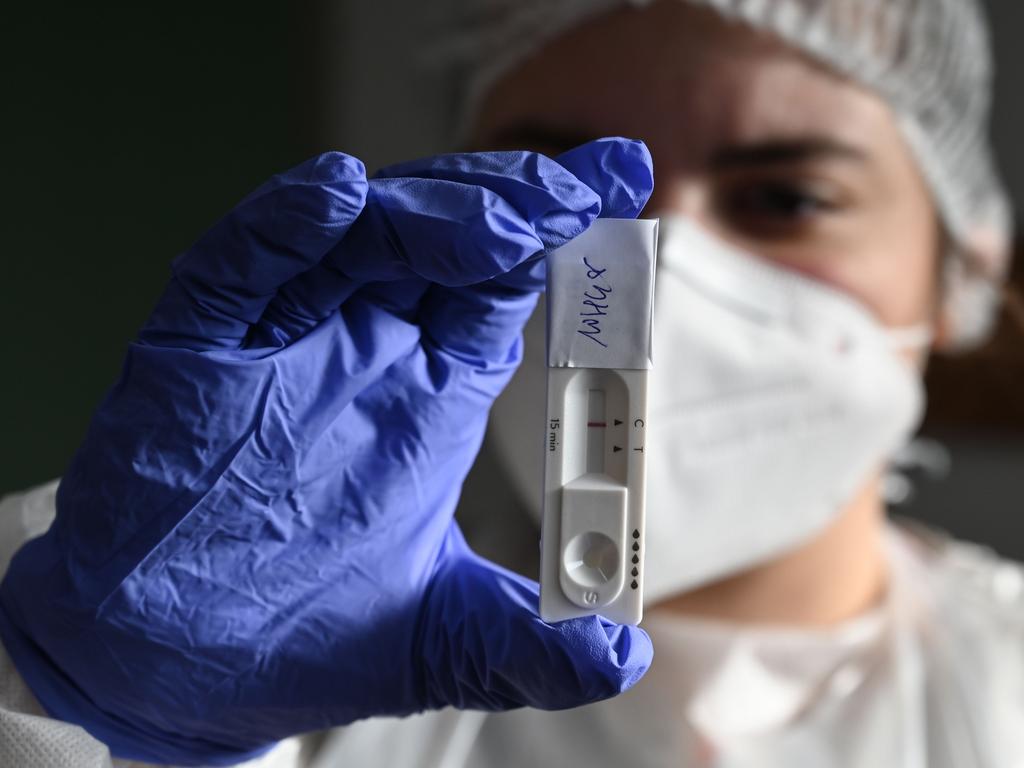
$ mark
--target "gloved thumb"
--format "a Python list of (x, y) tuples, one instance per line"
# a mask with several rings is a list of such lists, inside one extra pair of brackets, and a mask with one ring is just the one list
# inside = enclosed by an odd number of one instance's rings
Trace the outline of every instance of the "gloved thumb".
[(432, 585), (420, 638), (422, 657), (426, 663), (423, 682), (426, 706), (435, 708), (447, 705), (468, 709), (503, 710), (524, 706), (549, 710), (570, 708), (610, 698), (630, 688), (642, 677), (652, 662), (653, 648), (647, 633), (636, 627), (616, 624), (596, 615), (549, 624), (538, 616), (539, 585), (474, 555), (466, 546), (454, 523), (445, 550), (459, 552), (458, 556), (446, 558)]

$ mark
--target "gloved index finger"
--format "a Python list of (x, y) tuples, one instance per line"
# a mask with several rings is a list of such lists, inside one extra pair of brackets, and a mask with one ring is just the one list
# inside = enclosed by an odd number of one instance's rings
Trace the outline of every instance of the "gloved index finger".
[(530, 151), (514, 151), (468, 154), (453, 154), (402, 163), (384, 168), (374, 178), (416, 177), (448, 180), (487, 188), (502, 196), (527, 220), (535, 223), (537, 232), (547, 249), (555, 249), (580, 233), (580, 217), (572, 213), (594, 212), (593, 197), (597, 198), (596, 214), (601, 217), (634, 218), (640, 214), (654, 189), (653, 161), (645, 142), (619, 137), (607, 137), (588, 142), (552, 158)]
[[(640, 214), (654, 189), (653, 160), (647, 147), (642, 141), (619, 138), (605, 138), (589, 142), (557, 156), (554, 160), (569, 171), (580, 181), (596, 192), (601, 199), (601, 218), (634, 218)], [(526, 263), (497, 278), (495, 282), (499, 285), (520, 290), (539, 292), (545, 288), (545, 264), (543, 259)]]
[(503, 151), (499, 152), (450, 154), (403, 163), (382, 169), (374, 177), (381, 179), (413, 178), (441, 180), (488, 190), (498, 196), (527, 221), (546, 250), (554, 249), (581, 233), (602, 211), (602, 201), (599, 192), (575, 176), (563, 166), (544, 155), (528, 151)]
[(364, 167), (358, 159), (339, 153), (326, 153), (277, 176), (244, 199), (235, 209), (209, 230), (172, 264), (172, 279), (139, 336), (141, 343), (205, 350), (238, 348), (281, 286), (316, 264), (346, 233), (363, 208), (368, 187)]
[(586, 143), (557, 156), (555, 161), (596, 192), (601, 198), (602, 203), (601, 218), (636, 218), (644, 208), (654, 189), (653, 160), (647, 147), (643, 141), (614, 137), (600, 139)]

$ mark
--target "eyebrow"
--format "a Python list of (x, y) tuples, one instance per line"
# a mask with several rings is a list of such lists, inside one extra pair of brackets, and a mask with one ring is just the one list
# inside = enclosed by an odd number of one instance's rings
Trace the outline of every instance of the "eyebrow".
[(593, 140), (598, 137), (587, 133), (558, 128), (537, 122), (528, 121), (513, 124), (500, 130), (485, 142), (489, 146), (508, 147), (518, 149), (542, 148), (566, 151)]
[[(863, 163), (868, 162), (868, 155), (856, 146), (829, 138), (813, 137), (783, 140), (769, 140), (760, 142), (727, 146), (714, 152), (709, 165), (714, 170), (724, 170), (762, 166), (777, 166), (822, 159), (839, 159)], [(484, 143), (490, 147), (505, 147), (519, 149), (541, 148), (545, 150), (566, 151), (593, 140), (598, 137), (585, 132), (559, 128), (539, 122), (523, 121), (501, 129)]]
[(714, 152), (711, 161), (711, 169), (716, 170), (725, 170), (741, 167), (782, 165), (821, 159), (842, 159), (857, 162), (867, 162), (868, 158), (865, 152), (855, 146), (830, 139), (814, 137), (805, 139), (778, 141), (771, 141), (726, 147)]

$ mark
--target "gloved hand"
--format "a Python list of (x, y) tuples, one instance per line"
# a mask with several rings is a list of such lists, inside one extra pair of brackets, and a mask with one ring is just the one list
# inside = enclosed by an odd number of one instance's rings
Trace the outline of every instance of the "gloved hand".
[(525, 152), (451, 155), (392, 167), (367, 183), (361, 163), (342, 154), (326, 154), (274, 179), (247, 198), (175, 262), (171, 282), (126, 359), (121, 377), (95, 414), (86, 438), (59, 487), (56, 523), (16, 555), (0, 591), (0, 633), (20, 672), (51, 715), (82, 725), (120, 756), (158, 762), (224, 764), (244, 759), (297, 732), (448, 705), (496, 710), (520, 706), (565, 708), (613, 696), (638, 681), (652, 658), (651, 642), (641, 630), (590, 617), (548, 626), (537, 616), (537, 586), (472, 554), (452, 518), (462, 482), (478, 451), (489, 408), (520, 360), (520, 330), (535, 303), (541, 255), (584, 231), (598, 215), (636, 216), (652, 190), (650, 156), (639, 142), (604, 140), (583, 146), (556, 160)]

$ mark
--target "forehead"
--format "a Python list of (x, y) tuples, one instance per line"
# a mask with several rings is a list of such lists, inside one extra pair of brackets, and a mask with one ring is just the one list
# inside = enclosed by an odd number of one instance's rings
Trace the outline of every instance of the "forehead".
[(485, 101), (478, 123), (484, 134), (517, 122), (542, 122), (563, 131), (591, 135), (619, 134), (643, 138), (655, 147), (677, 141), (676, 151), (692, 154), (716, 144), (825, 135), (857, 146), (888, 127), (892, 117), (881, 99), (774, 38), (723, 18), (713, 11), (674, 0), (662, 0), (642, 9), (623, 8), (597, 18), (557, 37), (499, 82)]

